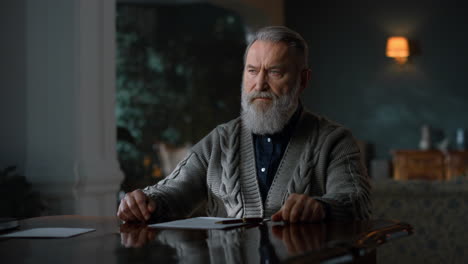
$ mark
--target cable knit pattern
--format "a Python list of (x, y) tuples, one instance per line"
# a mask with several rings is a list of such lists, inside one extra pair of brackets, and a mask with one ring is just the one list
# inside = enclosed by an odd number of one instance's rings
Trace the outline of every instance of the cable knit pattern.
[(190, 216), (197, 207), (205, 206), (208, 215), (222, 217), (269, 217), (280, 209), (288, 195), (292, 193), (304, 193), (326, 204), (330, 219), (338, 220), (363, 219), (370, 217), (370, 186), (368, 182), (366, 171), (362, 165), (359, 149), (350, 132), (341, 126), (317, 115), (303, 111), (280, 163), (265, 201), (262, 203), (255, 166), (255, 156), (252, 135), (239, 118), (219, 126), (192, 148), (188, 156), (180, 163), (172, 174), (154, 186), (147, 187), (143, 191), (152, 199), (156, 201), (157, 209), (153, 216), (167, 219), (184, 218)]
[(181, 170), (186, 164), (188, 160), (191, 156), (192, 155), (194, 155), (194, 153), (191, 153), (181, 161), (178, 164), (172, 173), (166, 178), (161, 181), (161, 182), (163, 185), (166, 181), (176, 179), (179, 175), (181, 171)]
[(288, 187), (288, 194), (296, 193), (305, 194), (310, 193), (311, 183), (311, 177), (308, 177), (315, 166), (318, 156), (313, 154), (313, 148), (311, 144), (311, 140), (310, 139), (306, 145), (305, 150), (301, 156), (300, 161), (297, 168), (293, 174), (293, 177)]
[(240, 120), (235, 122), (232, 130), (228, 131), (225, 126), (222, 130), (220, 142), (222, 154), (221, 158), (222, 176), (220, 187), (220, 193), (224, 198), (224, 204), (228, 212), (231, 212), (229, 216), (240, 218), (243, 214), (242, 210), (243, 208), (242, 198), (240, 190), (239, 175), (239, 162), (240, 158), (239, 151), (240, 140), (239, 139), (240, 135), (239, 130), (240, 124)]
[[(324, 184), (316, 184), (312, 187), (312, 181), (314, 178), (313, 174), (320, 156), (320, 151), (324, 142), (323, 138), (319, 139), (319, 135), (324, 134), (328, 134), (337, 127), (331, 122), (328, 126), (321, 129), (327, 131), (318, 131), (321, 127), (317, 121), (313, 127), (314, 132), (309, 137), (306, 144), (305, 149), (302, 154), (297, 168), (294, 172), (293, 177), (288, 186), (288, 195), (293, 193), (322, 195), (325, 191), (325, 187)], [(324, 183), (325, 179), (318, 179), (318, 183)], [(313, 187), (316, 190), (312, 190)]]

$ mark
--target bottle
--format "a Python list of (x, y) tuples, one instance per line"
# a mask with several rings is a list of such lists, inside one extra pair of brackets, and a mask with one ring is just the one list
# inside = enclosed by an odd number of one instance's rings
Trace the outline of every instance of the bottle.
[(463, 128), (458, 128), (456, 131), (456, 148), (461, 151), (466, 149), (465, 131)]
[(422, 150), (427, 150), (431, 149), (432, 145), (431, 138), (431, 130), (429, 126), (430, 125), (423, 125), (421, 128), (421, 138), (419, 144), (419, 148)]

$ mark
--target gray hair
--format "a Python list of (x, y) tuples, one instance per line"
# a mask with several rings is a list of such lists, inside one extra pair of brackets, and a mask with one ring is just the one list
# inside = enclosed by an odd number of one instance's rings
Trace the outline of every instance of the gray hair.
[(285, 43), (288, 47), (292, 47), (297, 51), (299, 58), (301, 58), (303, 65), (299, 65), (308, 68), (308, 46), (306, 42), (300, 34), (286, 27), (282, 26), (268, 26), (260, 29), (255, 33), (253, 37), (249, 42), (244, 54), (244, 64), (245, 64), (248, 51), (255, 41), (259, 40), (262, 41), (267, 41), (276, 43), (281, 42)]

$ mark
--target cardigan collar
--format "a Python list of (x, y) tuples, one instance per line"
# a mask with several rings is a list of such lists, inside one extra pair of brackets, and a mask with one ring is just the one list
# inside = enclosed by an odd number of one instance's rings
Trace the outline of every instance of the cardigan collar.
[(250, 130), (241, 122), (240, 141), (240, 180), (242, 200), (244, 204), (243, 217), (269, 217), (281, 208), (283, 199), (287, 192), (287, 186), (292, 174), (296, 167), (300, 156), (306, 144), (307, 133), (310, 132), (300, 128), (305, 125), (303, 120), (304, 118), (304, 112), (301, 104), (294, 116), (298, 113), (297, 119), (292, 127), (291, 138), (280, 163), (264, 204), (262, 202), (261, 196), (256, 173), (255, 156), (253, 140), (253, 136)]

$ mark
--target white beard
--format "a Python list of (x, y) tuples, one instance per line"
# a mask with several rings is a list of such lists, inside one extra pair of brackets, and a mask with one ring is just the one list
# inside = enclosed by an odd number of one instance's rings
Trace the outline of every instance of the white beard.
[[(289, 93), (279, 97), (270, 91), (253, 91), (247, 94), (242, 86), (242, 92), (241, 107), (242, 105), (241, 117), (245, 125), (252, 133), (261, 135), (270, 134), (274, 134), (281, 131), (286, 125), (294, 113), (298, 106), (298, 96), (297, 92), (299, 89), (299, 82)], [(265, 98), (269, 98), (273, 101), (267, 103), (259, 101), (254, 101), (254, 99), (259, 97)]]

